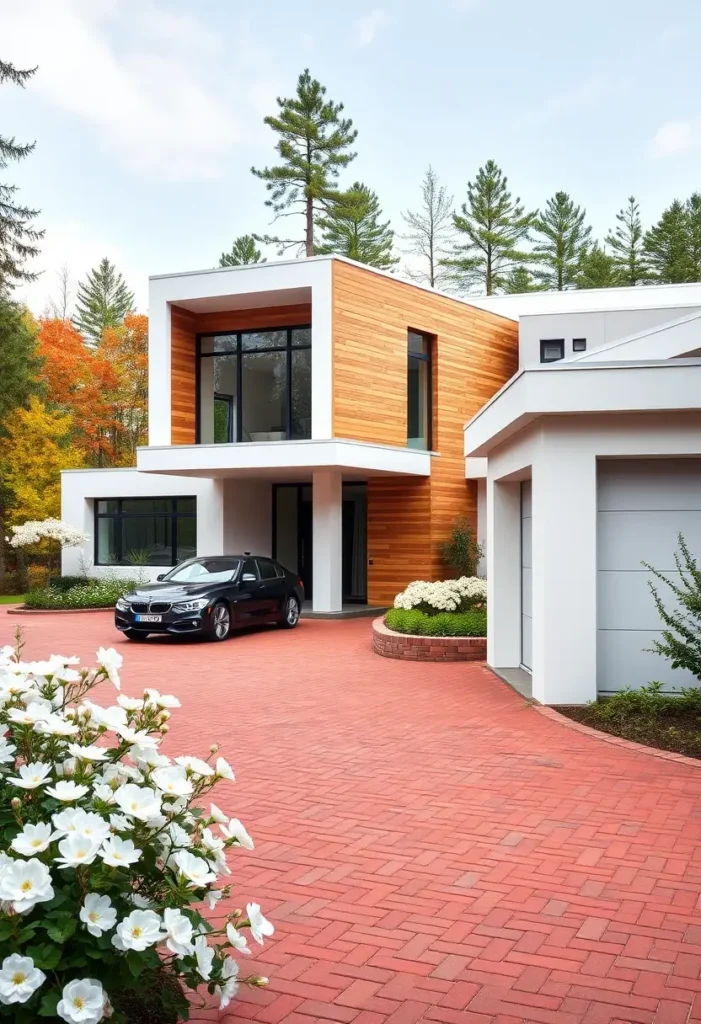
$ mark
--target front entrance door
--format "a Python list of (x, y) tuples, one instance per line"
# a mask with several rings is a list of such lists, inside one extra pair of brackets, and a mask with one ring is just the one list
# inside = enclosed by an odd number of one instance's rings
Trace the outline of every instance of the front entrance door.
[[(311, 601), (313, 581), (313, 506), (311, 485), (281, 484), (273, 487), (273, 556), (292, 572), (298, 573), (304, 585), (306, 599)], [(344, 602), (365, 603), (367, 599), (367, 488), (365, 483), (343, 483), (342, 522), (342, 582)]]

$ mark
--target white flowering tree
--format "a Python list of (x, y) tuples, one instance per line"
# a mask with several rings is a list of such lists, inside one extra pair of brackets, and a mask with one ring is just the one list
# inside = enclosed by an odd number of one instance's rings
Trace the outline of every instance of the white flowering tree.
[[(172, 709), (181, 706), (178, 700), (148, 687), (138, 698), (119, 694), (114, 705), (103, 707), (92, 700), (92, 690), (107, 679), (120, 691), (121, 656), (113, 650), (98, 650), (96, 669), (78, 668), (78, 659), (52, 655), (46, 661), (22, 662), (19, 649), (0, 648), (0, 951), (0, 1017), (24, 1024), (48, 1017), (76, 1024), (148, 1019), (156, 1024), (187, 1018), (186, 990), (205, 985), (225, 1008), (242, 982), (259, 987), (268, 981), (257, 975), (239, 978), (239, 965), (231, 953), (249, 954), (247, 935), (260, 944), (274, 931), (255, 902), (229, 916), (222, 927), (213, 930), (205, 917), (231, 889), (220, 880), (230, 874), (226, 853), (234, 847), (253, 848), (253, 842), (240, 820), (229, 819), (208, 797), (221, 780), (234, 780), (232, 769), (213, 746), (206, 760), (191, 756), (168, 757), (159, 750)], [(149, 1017), (133, 1012), (148, 997)]]
[(414, 581), (402, 592), (395, 597), (394, 607), (406, 610), (417, 609), (431, 615), (446, 612), (466, 611), (471, 608), (484, 606), (487, 599), (487, 582), (481, 577), (462, 577), (461, 578), (435, 582)]
[(8, 539), (10, 546), (14, 548), (22, 548), (34, 545), (43, 541), (57, 542), (62, 547), (79, 547), (88, 540), (90, 535), (54, 518), (49, 518), (41, 521), (28, 521), (21, 525), (12, 527), (12, 537)]

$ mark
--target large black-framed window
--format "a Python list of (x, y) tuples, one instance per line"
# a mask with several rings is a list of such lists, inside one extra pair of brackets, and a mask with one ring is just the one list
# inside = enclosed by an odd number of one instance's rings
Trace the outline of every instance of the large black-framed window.
[(264, 330), (199, 334), (197, 340), (197, 443), (228, 443), (246, 441), (274, 441), (311, 438), (311, 326), (305, 325)]
[(430, 450), (432, 445), (432, 336), (409, 329), (408, 334), (407, 420), (407, 446), (424, 450)]
[(95, 499), (95, 540), (94, 561), (96, 565), (172, 566), (196, 555), (196, 498), (191, 496), (176, 497), (128, 498)]
[(540, 339), (540, 363), (548, 363), (558, 361), (564, 358), (564, 348), (565, 344), (564, 339)]

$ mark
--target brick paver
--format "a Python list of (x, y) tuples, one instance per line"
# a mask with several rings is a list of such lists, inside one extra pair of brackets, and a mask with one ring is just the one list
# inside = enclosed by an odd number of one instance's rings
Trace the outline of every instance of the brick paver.
[[(89, 658), (101, 642), (125, 653), (125, 690), (149, 684), (179, 694), (185, 709), (175, 715), (166, 750), (201, 753), (215, 737), (237, 768), (237, 784), (224, 790), (218, 802), (249, 825), (257, 850), (231, 858), (238, 894), (229, 909), (257, 897), (276, 926), (275, 938), (251, 961), (272, 979), (268, 990), (245, 992), (228, 1010), (195, 1009), (194, 1021), (250, 1019), (268, 1024), (417, 1024), (693, 1024), (701, 1021), (701, 768), (659, 759), (573, 731), (536, 712), (480, 665), (396, 663), (371, 654), (369, 621), (303, 622), (296, 631), (248, 634), (221, 645), (171, 643), (127, 644), (115, 632), (107, 615), (24, 619), (29, 654), (77, 653)], [(10, 639), (12, 617), (6, 617), (0, 642)]]

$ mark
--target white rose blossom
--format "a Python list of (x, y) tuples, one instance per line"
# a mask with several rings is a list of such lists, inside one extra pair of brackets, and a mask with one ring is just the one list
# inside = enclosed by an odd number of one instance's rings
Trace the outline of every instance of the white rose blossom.
[(197, 969), (203, 980), (208, 981), (211, 975), (213, 961), (215, 950), (208, 945), (205, 935), (198, 935), (195, 940), (194, 947), (197, 964)]
[(78, 784), (71, 780), (60, 780), (52, 787), (47, 787), (45, 791), (46, 794), (61, 802), (71, 803), (76, 801), (89, 792), (89, 786)]
[(106, 865), (116, 867), (121, 867), (133, 864), (140, 859), (142, 851), (134, 846), (133, 841), (129, 839), (123, 839), (117, 836), (113, 836), (104, 841), (99, 850), (99, 854)]
[(487, 599), (487, 581), (479, 577), (462, 577), (458, 579), (435, 582), (417, 581), (412, 583), (401, 593), (395, 597), (394, 607), (406, 610), (417, 608), (433, 612), (456, 611), (474, 604), (484, 603)]
[(104, 1018), (105, 994), (101, 983), (93, 979), (77, 979), (68, 983), (63, 989), (62, 997), (57, 1006), (57, 1015), (70, 1024), (98, 1024)]
[(165, 944), (170, 951), (181, 957), (191, 954), (194, 948), (192, 941), (193, 933), (193, 926), (189, 919), (177, 908), (166, 908), (163, 914), (163, 925), (166, 935)]
[(37, 903), (50, 901), (54, 896), (50, 871), (46, 865), (35, 859), (27, 861), (12, 861), (4, 863), (0, 871), (0, 900), (10, 903), (17, 914), (25, 914), (32, 910)]
[(58, 843), (59, 857), (55, 858), (55, 863), (60, 867), (75, 868), (93, 863), (98, 853), (100, 846), (99, 840), (92, 839), (77, 832), (73, 832), (66, 836)]
[(250, 923), (250, 928), (252, 936), (260, 945), (264, 945), (264, 938), (271, 936), (274, 932), (274, 926), (262, 915), (260, 906), (255, 903), (249, 903), (246, 908), (246, 912)]
[(227, 839), (234, 839), (238, 845), (248, 850), (254, 850), (254, 842), (241, 822), (237, 818), (233, 818), (225, 824), (220, 824), (220, 830)]
[(222, 966), (221, 977), (224, 984), (215, 987), (215, 992), (220, 998), (220, 1010), (225, 1008), (229, 1004), (236, 994), (238, 987), (238, 980), (239, 966), (232, 958), (227, 957)]
[(129, 950), (143, 951), (150, 946), (157, 944), (162, 938), (161, 919), (158, 914), (151, 910), (134, 910), (117, 925), (112, 941), (117, 948), (124, 951)]
[(222, 757), (217, 757), (215, 765), (215, 773), (218, 778), (225, 779), (233, 782), (235, 779), (234, 771), (226, 760)]
[(119, 675), (119, 671), (123, 664), (123, 657), (116, 651), (112, 648), (106, 649), (101, 646), (97, 652), (96, 659), (98, 663), (105, 671), (109, 679), (113, 684), (117, 690), (121, 690), (121, 683)]
[(0, 969), (0, 1003), (7, 1005), (26, 1002), (43, 983), (46, 977), (44, 973), (35, 967), (32, 959), (15, 953), (5, 958)]
[(125, 815), (145, 821), (150, 817), (160, 813), (162, 795), (147, 787), (141, 787), (132, 783), (128, 783), (116, 790), (114, 794), (114, 802)]
[(117, 919), (117, 913), (107, 895), (100, 895), (90, 892), (85, 898), (79, 913), (80, 920), (84, 923), (89, 933), (96, 937), (102, 936), (103, 932), (111, 930), (115, 926)]
[(36, 824), (26, 823), (21, 832), (15, 836), (10, 844), (12, 849), (24, 856), (33, 856), (46, 850), (57, 834), (48, 823), (40, 822)]
[(192, 854), (185, 850), (179, 850), (172, 859), (179, 871), (189, 882), (191, 887), (204, 887), (217, 880), (216, 873), (212, 871), (210, 864), (205, 860)]

